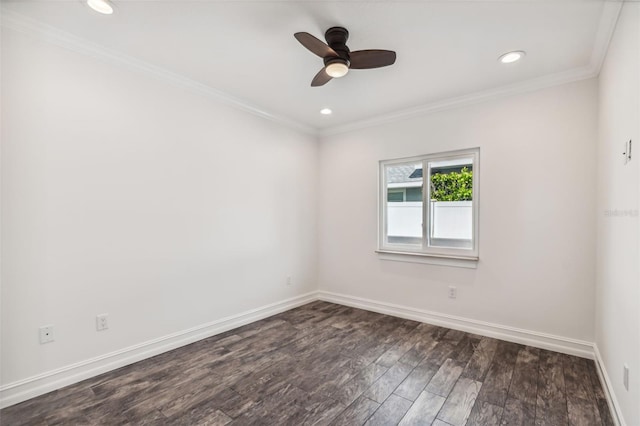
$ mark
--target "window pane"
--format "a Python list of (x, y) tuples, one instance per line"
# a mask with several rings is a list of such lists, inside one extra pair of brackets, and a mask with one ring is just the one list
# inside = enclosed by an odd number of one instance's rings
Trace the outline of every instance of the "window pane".
[(465, 248), (472, 249), (473, 227), (473, 157), (454, 160), (429, 162), (429, 174), (431, 197), (429, 209), (429, 238), (428, 245), (432, 247)]
[(395, 190), (389, 189), (387, 195), (387, 201), (390, 202), (403, 202), (404, 200), (404, 191), (400, 190)]
[(422, 194), (422, 162), (389, 165), (385, 166), (385, 176), (387, 188), (386, 223), (386, 232), (385, 239), (388, 244), (396, 244), (422, 247), (422, 226), (423, 208), (422, 197), (415, 194)]
[(419, 187), (411, 187), (406, 189), (406, 201), (413, 201), (422, 202), (422, 188), (421, 186)]

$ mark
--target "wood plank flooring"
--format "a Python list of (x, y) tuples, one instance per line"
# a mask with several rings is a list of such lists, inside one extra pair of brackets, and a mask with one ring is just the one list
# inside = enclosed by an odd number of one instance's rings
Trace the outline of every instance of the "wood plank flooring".
[(309, 304), (47, 394), (0, 411), (0, 424), (5, 425), (378, 425), (437, 425), (441, 426), (488, 425), (613, 425), (593, 361), (324, 302)]

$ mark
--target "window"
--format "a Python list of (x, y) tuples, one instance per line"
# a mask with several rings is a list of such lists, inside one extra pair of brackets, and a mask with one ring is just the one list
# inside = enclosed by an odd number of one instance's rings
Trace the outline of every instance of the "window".
[(473, 259), (478, 257), (478, 192), (479, 149), (471, 149), (403, 159), (380, 161), (380, 210), (379, 251), (386, 252), (416, 254), (431, 256)]
[(387, 201), (390, 202), (404, 202), (405, 200), (405, 190), (403, 189), (395, 189), (389, 188), (387, 191)]

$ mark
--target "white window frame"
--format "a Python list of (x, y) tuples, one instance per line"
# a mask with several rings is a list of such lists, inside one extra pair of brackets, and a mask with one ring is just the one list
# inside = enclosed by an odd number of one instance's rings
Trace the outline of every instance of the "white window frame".
[[(380, 160), (379, 165), (379, 205), (378, 248), (377, 252), (398, 255), (420, 256), (469, 260), (479, 260), (479, 206), (480, 148), (474, 148), (460, 150), (430, 154), (419, 156), (387, 160)], [(472, 228), (472, 234), (473, 238), (471, 248), (461, 248), (433, 247), (428, 245), (430, 229), (430, 209), (431, 187), (429, 180), (430, 174), (429, 162), (438, 161), (447, 161), (460, 159), (473, 157), (473, 166), (472, 213), (473, 217)], [(406, 244), (395, 244), (387, 242), (387, 186), (385, 168), (390, 165), (421, 162), (423, 169), (423, 190), (422, 243), (421, 247), (412, 247)]]

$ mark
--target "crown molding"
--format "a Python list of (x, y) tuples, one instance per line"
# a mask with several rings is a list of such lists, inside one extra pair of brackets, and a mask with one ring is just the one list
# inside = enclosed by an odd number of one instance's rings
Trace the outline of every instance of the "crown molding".
[(609, 45), (617, 24), (624, 2), (623, 0), (615, 0), (613, 1), (605, 1), (602, 14), (599, 23), (598, 31), (596, 37), (590, 60), (590, 67), (596, 71), (598, 76), (605, 60)]
[(217, 101), (229, 106), (293, 129), (320, 138), (400, 121), (419, 116), (462, 107), (596, 77), (598, 76), (603, 63), (622, 8), (625, 0), (608, 0), (603, 2), (603, 10), (600, 20), (589, 63), (585, 66), (508, 85), (500, 86), (458, 97), (448, 98), (344, 124), (323, 129), (319, 129), (278, 114), (273, 113), (248, 101), (165, 69), (120, 53), (6, 9), (2, 7), (2, 26), (28, 35), (37, 36), (47, 41), (67, 49), (123, 66), (138, 72), (149, 73), (166, 81)]
[(202, 95), (226, 105), (312, 136), (317, 136), (317, 129), (281, 115), (273, 113), (248, 101), (166, 69), (132, 57), (92, 42), (25, 16), (2, 7), (1, 12), (2, 17), (1, 26), (29, 36), (34, 36), (56, 45), (75, 52), (103, 60), (126, 68), (135, 71), (154, 75), (164, 81), (188, 90), (194, 93)]
[(454, 98), (450, 98), (395, 112), (381, 115), (371, 118), (325, 129), (318, 131), (321, 137), (331, 136), (344, 133), (390, 123), (451, 109), (459, 108), (488, 101), (539, 90), (560, 85), (596, 77), (598, 73), (589, 66), (586, 66), (564, 72), (549, 75), (519, 83), (498, 87)]
[(608, 0), (603, 2), (603, 10), (600, 20), (590, 59), (589, 64), (583, 67), (573, 69), (532, 79), (522, 82), (493, 88), (458, 97), (449, 98), (373, 117), (319, 130), (319, 136), (324, 137), (391, 123), (450, 109), (459, 108), (483, 102), (534, 91), (569, 83), (597, 77), (602, 66), (622, 8), (625, 0)]

